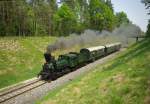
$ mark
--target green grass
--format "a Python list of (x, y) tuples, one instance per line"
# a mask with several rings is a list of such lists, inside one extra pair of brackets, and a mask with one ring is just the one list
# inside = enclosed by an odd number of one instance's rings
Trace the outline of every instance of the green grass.
[[(43, 62), (44, 64), (43, 52), (45, 52), (45, 50), (48, 44), (55, 42), (57, 38), (55, 37), (0, 37), (0, 88), (14, 84), (24, 80), (29, 79), (36, 76), (37, 74), (41, 69)], [(117, 41), (117, 39), (113, 39), (112, 37), (108, 37), (107, 39), (106, 37), (103, 39), (101, 39), (88, 44), (82, 45), (77, 45), (73, 46), (70, 48), (58, 50), (52, 53), (52, 55), (57, 57), (61, 54), (64, 54), (73, 51), (78, 51), (83, 47), (87, 47), (105, 44), (108, 43), (112, 43)]]
[(133, 45), (126, 51), (122, 53), (116, 58), (103, 65), (101, 65), (97, 66), (93, 72), (89, 73), (86, 75), (84, 75), (76, 80), (57, 89), (57, 88), (53, 91), (51, 92), (40, 101), (37, 103), (46, 104), (150, 104), (150, 40), (143, 40), (143, 41)]
[[(19, 82), (25, 80), (32, 78), (37, 76), (37, 73), (39, 73), (41, 69), (42, 65), (45, 61), (43, 57), (43, 54), (46, 50), (47, 45), (55, 42), (57, 38), (55, 37), (15, 37), (0, 37), (0, 77), (0, 88), (2, 88)], [(80, 50), (82, 46), (77, 46), (77, 45), (70, 48), (69, 49), (57, 50), (51, 54), (57, 57), (61, 54), (63, 54), (67, 53), (71, 51), (78, 51)], [(89, 46), (88, 44), (87, 46)]]
[(43, 52), (44, 52), (46, 47), (49, 43), (53, 43), (56, 39), (55, 37), (24, 37), (26, 38), (20, 37), (0, 37), (0, 88), (16, 83), (22, 81), (36, 76), (37, 74), (41, 69), (41, 65), (42, 65), (44, 61), (43, 56)]

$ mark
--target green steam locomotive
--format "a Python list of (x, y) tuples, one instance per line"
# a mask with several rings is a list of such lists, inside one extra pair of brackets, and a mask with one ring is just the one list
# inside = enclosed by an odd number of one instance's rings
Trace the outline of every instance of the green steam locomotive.
[(58, 78), (59, 77), (63, 76), (65, 74), (75, 70), (84, 65), (90, 62), (92, 62), (100, 58), (110, 54), (114, 52), (119, 51), (121, 47), (121, 43), (112, 43), (114, 44), (110, 44), (103, 46), (99, 46), (95, 47), (85, 48), (81, 49), (79, 53), (75, 52), (71, 52), (67, 54), (61, 55), (59, 56), (57, 60), (55, 60), (55, 58), (48, 53), (45, 53), (44, 56), (46, 61), (43, 66), (43, 68), (39, 74), (37, 75), (43, 80), (54, 80)]

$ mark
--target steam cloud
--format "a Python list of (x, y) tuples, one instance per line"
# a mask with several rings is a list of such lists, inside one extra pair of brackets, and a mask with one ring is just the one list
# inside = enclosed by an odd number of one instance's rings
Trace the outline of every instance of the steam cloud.
[(58, 38), (56, 42), (53, 44), (47, 46), (47, 52), (51, 52), (56, 50), (59, 49), (64, 49), (69, 48), (76, 45), (83, 45), (97, 43), (102, 45), (103, 43), (103, 45), (109, 43), (115, 42), (119, 41), (117, 42), (122, 42), (123, 45), (127, 45), (128, 43), (128, 39), (134, 37), (134, 36), (138, 36), (141, 35), (141, 29), (137, 26), (133, 24), (123, 24), (118, 28), (114, 29), (114, 31), (110, 32), (104, 30), (101, 32), (92, 30), (88, 30), (90, 29), (83, 31), (85, 32), (79, 35), (80, 34), (71, 34), (70, 36), (66, 37), (62, 37)]

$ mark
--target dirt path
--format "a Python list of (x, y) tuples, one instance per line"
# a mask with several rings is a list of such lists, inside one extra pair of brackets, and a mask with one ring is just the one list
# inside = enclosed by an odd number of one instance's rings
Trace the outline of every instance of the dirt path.
[[(100, 64), (102, 64), (106, 62), (117, 55), (119, 52), (117, 52), (115, 53), (114, 53), (98, 60), (83, 67), (62, 77), (56, 80), (51, 82), (52, 83), (47, 83), (40, 87), (36, 88), (31, 91), (29, 91), (12, 99), (9, 100), (9, 101), (2, 103), (5, 104), (32, 104), (36, 101), (43, 97), (43, 96), (47, 94), (52, 90), (57, 87), (65, 84), (70, 81), (71, 81), (76, 78), (76, 77), (82, 75), (80, 74), (86, 73), (94, 69), (94, 67), (95, 67)], [(120, 52), (123, 51), (126, 49), (122, 49)]]

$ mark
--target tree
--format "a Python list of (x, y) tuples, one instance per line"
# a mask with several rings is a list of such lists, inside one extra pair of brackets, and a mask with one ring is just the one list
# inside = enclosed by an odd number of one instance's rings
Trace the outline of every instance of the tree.
[(55, 28), (54, 24), (55, 26), (54, 21), (54, 15), (56, 12), (58, 8), (57, 5), (56, 0), (47, 0), (49, 4), (50, 11), (51, 11), (49, 19), (49, 22), (50, 34), (54, 35), (54, 26)]
[(89, 27), (89, 22), (90, 18), (88, 17), (90, 17), (88, 8), (88, 4), (87, 0), (76, 0), (75, 4), (73, 4), (77, 6), (76, 7), (74, 11), (76, 15), (77, 20), (76, 31), (77, 33), (81, 33), (82, 32), (87, 28)]
[(147, 26), (146, 36), (149, 37), (150, 37), (150, 19), (149, 22)]
[(90, 27), (93, 29), (100, 30), (100, 31), (104, 29), (107, 30), (111, 31), (114, 27), (115, 14), (114, 16), (112, 9), (111, 11), (110, 7), (107, 6), (104, 1), (96, 0), (90, 0), (89, 5), (90, 21)]
[(76, 17), (77, 23), (75, 29), (75, 30), (77, 33), (81, 33), (86, 27), (87, 29), (87, 23), (88, 23), (87, 19), (89, 16), (85, 14), (89, 13), (85, 11), (88, 11), (88, 7), (87, 4), (88, 6), (87, 0), (61, 0), (61, 2), (66, 4), (74, 13)]
[(32, 11), (33, 11), (31, 16), (30, 18), (33, 18), (33, 34), (36, 35), (40, 35), (38, 34), (42, 35), (45, 34), (52, 35), (54, 31), (54, 25), (53, 20), (54, 22), (53, 17), (54, 15), (57, 10), (57, 7), (56, 0), (29, 0), (29, 2), (28, 2)]
[(113, 10), (113, 5), (111, 1), (112, 0), (106, 0), (105, 2), (107, 6), (111, 8), (112, 12)]
[(118, 28), (121, 24), (128, 24), (130, 22), (128, 18), (127, 17), (126, 13), (122, 12), (120, 12), (116, 13), (117, 24), (116, 22)]
[(70, 9), (75, 10), (76, 8), (76, 0), (62, 0), (60, 1), (64, 3), (68, 6), (69, 6)]
[(17, 2), (13, 0), (12, 1), (8, 0), (4, 0), (6, 1), (0, 1), (0, 34), (4, 36), (17, 35), (21, 36), (24, 35), (25, 35), (26, 27), (26, 15), (27, 11), (26, 4), (25, 0), (17, 1)]
[[(150, 8), (150, 1), (148, 0), (141, 0), (141, 2), (145, 4), (147, 10), (148, 9)], [(150, 14), (150, 9), (149, 12), (148, 14)]]
[(59, 36), (66, 36), (73, 32), (75, 32), (76, 23), (77, 23), (75, 14), (72, 10), (67, 4), (63, 3), (62, 5), (58, 10), (54, 16), (55, 28), (55, 34), (57, 34)]
[[(142, 0), (141, 2), (145, 4), (147, 10), (148, 8), (149, 10), (148, 15), (150, 15), (150, 1), (148, 0)], [(147, 37), (150, 37), (150, 19), (147, 26), (147, 30), (146, 33)]]
[(82, 32), (86, 29), (93, 29), (101, 31), (102, 30), (108, 30), (110, 31), (114, 29), (116, 25), (117, 22), (117, 26), (118, 26), (126, 21), (130, 21), (127, 18), (126, 14), (122, 13), (118, 13), (116, 17), (114, 14), (113, 7), (111, 0), (60, 0), (62, 6), (58, 7), (57, 4), (57, 0), (0, 0), (0, 36), (36, 36), (51, 35), (66, 36), (73, 32), (81, 33)]

